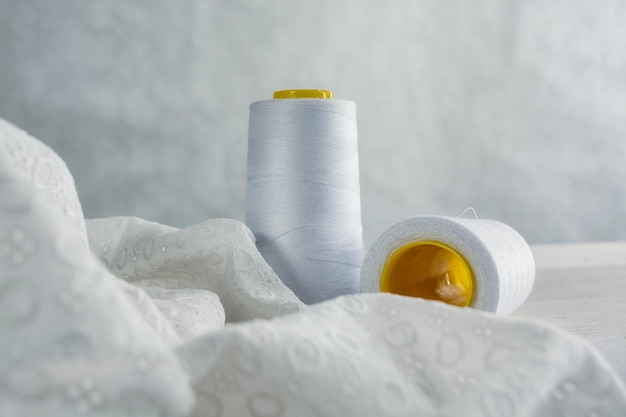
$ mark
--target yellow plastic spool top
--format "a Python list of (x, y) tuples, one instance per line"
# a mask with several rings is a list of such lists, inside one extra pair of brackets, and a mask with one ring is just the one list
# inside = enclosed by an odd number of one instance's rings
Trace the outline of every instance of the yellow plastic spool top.
[(474, 288), (474, 278), (470, 267), (463, 257), (456, 251), (447, 245), (438, 242), (428, 241), (420, 241), (410, 243), (398, 249), (390, 255), (383, 268), (380, 284), (380, 291), (404, 295), (442, 301), (449, 304), (463, 307), (469, 306), (472, 301)]
[(304, 98), (319, 99), (332, 99), (333, 95), (332, 91), (328, 90), (314, 89), (293, 89), (291, 90), (282, 90), (274, 92), (273, 97), (275, 99), (300, 99)]

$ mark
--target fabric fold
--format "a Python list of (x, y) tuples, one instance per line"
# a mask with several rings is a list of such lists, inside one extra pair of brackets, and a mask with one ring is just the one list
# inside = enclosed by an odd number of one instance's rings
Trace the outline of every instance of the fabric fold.
[(626, 408), (626, 389), (607, 364), (586, 341), (556, 328), (532, 321), (499, 317), (492, 314), (413, 298), (381, 293), (344, 297), (309, 307), (303, 312), (274, 319), (237, 324), (186, 342), (176, 348), (181, 360), (190, 371), (198, 401), (191, 416), (290, 416), (295, 415), (340, 416), (493, 416), (620, 415)]
[(57, 206), (50, 204), (48, 196), (22, 175), (16, 174), (5, 158), (5, 153), (0, 159), (0, 291), (0, 415), (46, 416), (121, 416), (136, 413), (145, 416), (184, 416), (194, 401), (189, 381), (172, 351), (146, 322), (119, 285), (119, 280), (108, 272), (90, 254), (86, 243), (77, 234), (77, 230)]
[(115, 217), (100, 219), (91, 219), (86, 222), (91, 249), (96, 255), (114, 274), (135, 285), (171, 289), (191, 288), (208, 290), (218, 295), (224, 309), (226, 321), (233, 322), (261, 318), (268, 318), (301, 310), (304, 305), (282, 282), (256, 249), (253, 235), (243, 223), (229, 219), (212, 219), (181, 230), (133, 217)]

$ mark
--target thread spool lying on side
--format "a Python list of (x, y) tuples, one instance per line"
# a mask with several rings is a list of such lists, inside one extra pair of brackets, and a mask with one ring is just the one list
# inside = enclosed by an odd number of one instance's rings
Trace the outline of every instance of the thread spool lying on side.
[(356, 106), (352, 101), (332, 99), (332, 93), (327, 90), (287, 90), (274, 93), (275, 99), (256, 102), (250, 106), (246, 223), (255, 235), (258, 249), (283, 282), (303, 301), (308, 304), (358, 292), (360, 271), (363, 256), (356, 120)]
[(478, 220), (437, 216), (417, 216), (403, 220), (385, 231), (372, 245), (366, 254), (361, 273), (361, 292), (387, 292), (436, 300), (459, 306), (467, 306), (504, 315), (511, 313), (528, 297), (534, 284), (535, 270), (534, 258), (528, 245), (520, 234), (506, 224), (492, 220)]

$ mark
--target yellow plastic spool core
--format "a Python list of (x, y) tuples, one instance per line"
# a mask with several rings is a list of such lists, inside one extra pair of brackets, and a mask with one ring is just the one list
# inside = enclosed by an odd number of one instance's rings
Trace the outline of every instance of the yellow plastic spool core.
[(384, 266), (380, 282), (380, 291), (440, 301), (461, 307), (469, 306), (473, 299), (474, 279), (470, 266), (460, 254), (450, 247), (439, 242), (427, 241), (420, 241), (410, 243), (400, 248), (391, 254)]
[(274, 92), (273, 97), (275, 99), (300, 99), (304, 98), (319, 99), (332, 99), (333, 95), (332, 91), (328, 90), (314, 89), (293, 89), (291, 90), (282, 90)]

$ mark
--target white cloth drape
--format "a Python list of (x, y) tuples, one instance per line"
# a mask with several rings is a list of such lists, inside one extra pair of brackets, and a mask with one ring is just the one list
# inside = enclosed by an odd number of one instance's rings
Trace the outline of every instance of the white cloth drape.
[(0, 119), (0, 415), (5, 416), (305, 416), (457, 416), (623, 415), (626, 411), (626, 391), (623, 384), (598, 353), (582, 339), (537, 322), (498, 317), (485, 313), (411, 298), (382, 294), (347, 296), (307, 308), (283, 285), (255, 248), (253, 237), (245, 225), (233, 220), (215, 219), (181, 230), (130, 217), (84, 220), (71, 175), (62, 160), (50, 148)]

